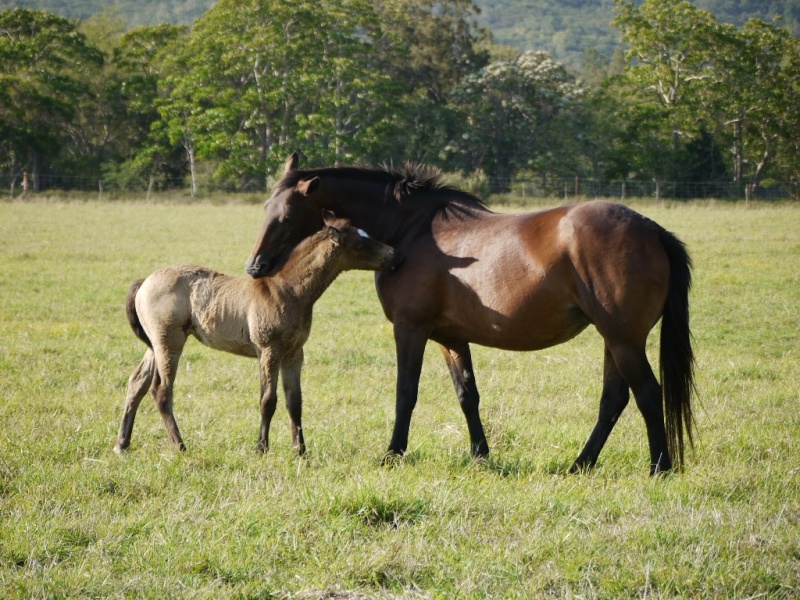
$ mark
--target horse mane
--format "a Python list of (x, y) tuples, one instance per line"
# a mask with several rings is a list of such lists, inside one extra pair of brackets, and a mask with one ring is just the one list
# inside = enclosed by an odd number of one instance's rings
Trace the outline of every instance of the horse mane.
[(347, 166), (343, 167), (326, 167), (292, 171), (284, 175), (275, 188), (277, 192), (296, 187), (301, 180), (306, 180), (314, 177), (347, 179), (381, 184), (385, 186), (384, 201), (394, 201), (402, 205), (412, 200), (421, 199), (428, 203), (432, 201), (432, 205), (442, 214), (446, 216), (453, 212), (459, 214), (470, 213), (474, 210), (482, 211), (487, 209), (485, 202), (476, 196), (444, 182), (441, 170), (436, 167), (419, 163), (406, 162), (400, 169), (395, 169), (391, 164), (376, 168)]

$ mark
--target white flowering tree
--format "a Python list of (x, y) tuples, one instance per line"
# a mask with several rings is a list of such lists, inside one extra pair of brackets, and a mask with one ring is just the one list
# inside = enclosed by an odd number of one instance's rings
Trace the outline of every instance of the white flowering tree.
[(481, 169), (492, 179), (494, 191), (503, 191), (512, 177), (520, 170), (538, 171), (544, 168), (553, 150), (550, 132), (559, 117), (569, 111), (585, 90), (569, 73), (546, 52), (526, 52), (513, 60), (494, 62), (464, 80), (454, 93), (453, 101), (463, 116), (465, 126), (460, 138), (452, 141), (450, 150), (460, 155), (462, 168), (469, 171)]

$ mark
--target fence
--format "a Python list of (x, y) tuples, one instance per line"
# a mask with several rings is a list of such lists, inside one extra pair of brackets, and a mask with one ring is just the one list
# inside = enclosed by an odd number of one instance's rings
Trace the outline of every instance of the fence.
[[(800, 182), (763, 184), (748, 194), (744, 185), (731, 182), (666, 182), (629, 180), (621, 181), (605, 181), (575, 178), (567, 179), (553, 179), (544, 181), (531, 179), (487, 179), (481, 189), (468, 190), (487, 197), (489, 190), (505, 190), (502, 194), (523, 199), (548, 198), (580, 199), (595, 198), (622, 200), (633, 198), (678, 199), (772, 200), (800, 200)], [(165, 194), (191, 196), (188, 180), (160, 180), (154, 185), (133, 185), (124, 187), (108, 184), (98, 178), (49, 175), (38, 175), (35, 191), (30, 182), (29, 194), (63, 192), (95, 193), (101, 198), (120, 194), (140, 194), (144, 197), (157, 197)], [(239, 187), (211, 182), (201, 182), (194, 196), (201, 198), (220, 193), (231, 194), (241, 193), (265, 195), (268, 191), (263, 185), (251, 181), (247, 186)], [(12, 195), (17, 198), (24, 194), (21, 176), (14, 179), (0, 172), (0, 198), (8, 198)]]
[(524, 198), (528, 197), (596, 198), (624, 200), (628, 198), (683, 199), (767, 200), (800, 200), (800, 183), (773, 183), (761, 185), (754, 190), (748, 190), (745, 185), (733, 182), (666, 182), (629, 180), (621, 181), (603, 181), (574, 178), (555, 180), (543, 183), (528, 179), (519, 179), (502, 182), (492, 182), (494, 189), (505, 187), (509, 194)]

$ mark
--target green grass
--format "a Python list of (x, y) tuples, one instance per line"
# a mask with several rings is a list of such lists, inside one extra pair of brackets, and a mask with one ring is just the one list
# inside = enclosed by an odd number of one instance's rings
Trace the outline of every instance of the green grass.
[(633, 404), (622, 417), (592, 473), (570, 477), (562, 473), (579, 452), (594, 423), (600, 390), (602, 341), (592, 329), (565, 345), (535, 353), (519, 354), (474, 348), (483, 417), (493, 454), (484, 463), (470, 461), (466, 427), (437, 347), (428, 347), (407, 458), (394, 468), (379, 467), (393, 424), (395, 365), (391, 327), (383, 316), (368, 273), (345, 273), (318, 302), (304, 373), (306, 461), (292, 453), (286, 410), (280, 407), (273, 424), (270, 454), (254, 453), (258, 430), (256, 362), (211, 351), (192, 340), (186, 347), (176, 388), (175, 409), (189, 451), (174, 452), (152, 401), (144, 399), (128, 455), (112, 453), (127, 379), (145, 349), (129, 330), (122, 305), (130, 282), (167, 263), (192, 262), (239, 274), (261, 224), (260, 206), (58, 202), (0, 204), (0, 598), (144, 597), (209, 598), (537, 598), (797, 597), (800, 593), (800, 398), (798, 383), (800, 312), (800, 206), (704, 203), (635, 205), (687, 241), (696, 264), (691, 318), (698, 359), (698, 443), (684, 474), (651, 480), (644, 424)]

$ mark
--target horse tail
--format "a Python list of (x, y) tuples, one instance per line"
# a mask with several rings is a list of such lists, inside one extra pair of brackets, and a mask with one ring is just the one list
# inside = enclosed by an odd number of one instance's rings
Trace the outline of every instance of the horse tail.
[(131, 327), (136, 336), (144, 342), (148, 347), (152, 348), (152, 344), (140, 321), (135, 304), (135, 299), (138, 292), (145, 279), (139, 279), (132, 284), (126, 299), (126, 311), (128, 320)]
[(660, 375), (663, 391), (668, 449), (680, 471), (684, 465), (684, 434), (693, 448), (693, 418), (691, 402), (692, 396), (696, 392), (694, 380), (694, 355), (689, 324), (689, 292), (692, 281), (692, 261), (683, 242), (671, 233), (662, 228), (660, 237), (670, 263), (670, 275), (669, 290), (662, 318), (660, 342)]

